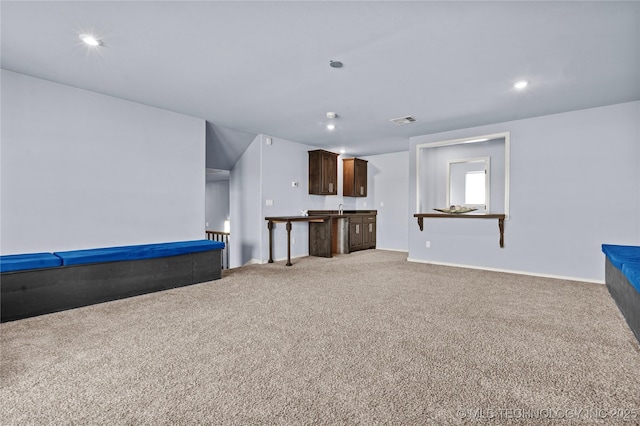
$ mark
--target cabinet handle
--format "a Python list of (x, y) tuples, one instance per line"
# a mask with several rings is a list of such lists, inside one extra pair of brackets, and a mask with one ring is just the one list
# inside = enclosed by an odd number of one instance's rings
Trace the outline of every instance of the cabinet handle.
[(333, 192), (333, 183), (329, 183), (329, 192)]
[(364, 195), (364, 187), (361, 186), (360, 189), (360, 194), (363, 195)]
[(372, 225), (370, 222), (369, 227), (369, 232), (372, 232)]
[(359, 226), (360, 225), (356, 224), (356, 234), (359, 234)]

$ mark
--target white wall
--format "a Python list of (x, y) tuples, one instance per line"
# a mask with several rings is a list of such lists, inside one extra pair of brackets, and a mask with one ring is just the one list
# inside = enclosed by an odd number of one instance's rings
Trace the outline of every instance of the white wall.
[[(601, 243), (640, 245), (640, 101), (622, 104), (410, 138), (409, 167), (409, 212), (414, 213), (416, 202), (416, 144), (426, 143), (501, 132), (511, 132), (510, 218), (505, 224), (505, 249), (499, 248), (497, 223), (492, 220), (465, 220), (425, 219), (424, 232), (420, 232), (413, 219), (409, 230), (409, 256), (411, 260), (453, 264), (573, 278), (602, 282), (604, 278), (604, 258), (600, 250)], [(424, 247), (427, 240), (431, 241), (431, 248)]]
[(394, 153), (361, 157), (363, 159), (368, 161), (368, 186), (367, 197), (356, 199), (357, 209), (377, 209), (377, 249), (408, 251), (409, 216), (408, 211), (409, 187), (409, 171), (408, 167), (409, 155), (408, 151)]
[[(266, 262), (269, 258), (268, 235), (267, 223), (263, 218), (269, 216), (285, 216), (300, 215), (302, 210), (323, 209), (325, 197), (308, 195), (308, 151), (315, 148), (306, 145), (278, 138), (271, 137), (271, 145), (266, 144), (267, 136), (261, 135), (261, 144), (263, 155), (263, 165), (261, 205), (262, 211), (261, 236), (263, 249), (259, 261)], [(292, 239), (291, 256), (296, 257), (308, 255), (308, 223), (292, 223)], [(273, 235), (273, 259), (286, 259), (287, 253), (287, 242), (285, 223), (275, 224)], [(266, 200), (273, 200), (273, 206), (266, 206)], [(292, 187), (292, 182), (297, 182), (299, 187)]]
[(1, 254), (64, 250), (198, 239), (203, 239), (205, 164), (205, 124), (203, 120), (7, 71), (2, 69), (1, 142)]
[(229, 186), (230, 190), (230, 229), (231, 233), (229, 241), (229, 260), (231, 269), (260, 259), (261, 247), (260, 229), (262, 212), (260, 203), (262, 186), (261, 177), (261, 150), (260, 143), (261, 137), (259, 134), (245, 151), (230, 172)]
[(222, 180), (224, 181), (207, 182), (205, 186), (205, 226), (207, 230), (218, 231), (224, 231), (224, 222), (230, 218), (230, 195), (229, 180)]

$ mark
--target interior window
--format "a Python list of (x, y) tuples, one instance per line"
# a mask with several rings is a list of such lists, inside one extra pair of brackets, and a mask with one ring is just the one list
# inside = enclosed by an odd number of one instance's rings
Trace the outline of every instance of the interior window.
[(465, 205), (486, 205), (485, 177), (485, 173), (482, 171), (471, 171), (466, 173), (465, 180)]
[(463, 206), (477, 209), (485, 212), (489, 211), (490, 197), (490, 186), (488, 180), (490, 173), (490, 157), (482, 157), (457, 160), (447, 160), (447, 205)]

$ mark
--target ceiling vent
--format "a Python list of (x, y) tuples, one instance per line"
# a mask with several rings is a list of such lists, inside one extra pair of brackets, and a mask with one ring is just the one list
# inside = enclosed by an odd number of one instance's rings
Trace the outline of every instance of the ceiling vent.
[(388, 120), (397, 125), (404, 125), (416, 122), (417, 120), (412, 116), (403, 116), (405, 117), (396, 118)]

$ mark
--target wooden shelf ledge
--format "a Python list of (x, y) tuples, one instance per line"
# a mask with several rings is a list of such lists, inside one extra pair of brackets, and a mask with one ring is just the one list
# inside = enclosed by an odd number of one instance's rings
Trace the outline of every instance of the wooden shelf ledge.
[(500, 233), (500, 239), (499, 243), (501, 248), (504, 248), (504, 222), (506, 215), (504, 214), (476, 213), (467, 214), (467, 213), (452, 214), (442, 213), (417, 213), (413, 215), (416, 217), (420, 231), (423, 231), (424, 223), (424, 218), (447, 218), (470, 219), (497, 219)]

